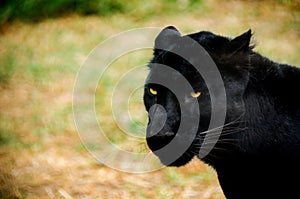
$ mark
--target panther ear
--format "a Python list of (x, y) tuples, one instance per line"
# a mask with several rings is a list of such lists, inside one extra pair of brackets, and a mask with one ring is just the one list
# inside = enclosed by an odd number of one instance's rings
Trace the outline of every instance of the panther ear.
[(252, 48), (252, 47), (248, 46), (250, 45), (251, 35), (252, 37), (251, 29), (248, 30), (248, 31), (233, 39), (227, 44), (226, 49), (226, 50), (229, 55), (233, 55), (238, 52), (245, 51), (246, 51)]
[(170, 50), (175, 44), (176, 39), (178, 39), (181, 35), (179, 31), (174, 27), (173, 26), (169, 26), (165, 28), (158, 34), (158, 35), (155, 40), (154, 53), (154, 55), (158, 55), (161, 50)]

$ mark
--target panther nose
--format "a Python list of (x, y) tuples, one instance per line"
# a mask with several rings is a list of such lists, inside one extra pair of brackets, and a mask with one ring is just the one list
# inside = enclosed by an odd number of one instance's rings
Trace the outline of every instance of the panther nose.
[(163, 106), (159, 105), (160, 104), (155, 104), (150, 108), (149, 113), (149, 123), (147, 127), (146, 138), (147, 143), (149, 147), (152, 151), (155, 151), (162, 148), (168, 144), (175, 136), (175, 134), (171, 129), (166, 123), (167, 119), (167, 113)]
[(152, 106), (149, 111), (149, 123), (147, 129), (147, 137), (151, 137), (156, 135), (157, 134), (161, 134), (158, 132), (161, 132), (165, 125), (167, 119), (167, 115), (166, 111), (163, 106), (159, 105), (160, 104), (156, 104)]

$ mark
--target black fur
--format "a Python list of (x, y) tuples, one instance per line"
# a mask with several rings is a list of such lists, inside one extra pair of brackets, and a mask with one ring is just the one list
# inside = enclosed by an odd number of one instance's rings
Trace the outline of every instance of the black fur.
[[(189, 36), (200, 44), (209, 54), (216, 64), (224, 81), (227, 99), (227, 110), (225, 122), (221, 136), (211, 152), (202, 160), (213, 167), (217, 172), (220, 184), (227, 199), (262, 198), (299, 198), (300, 156), (300, 70), (295, 67), (274, 62), (253, 51), (253, 46), (250, 46), (251, 30), (233, 39), (216, 35), (209, 32), (200, 32), (182, 37), (175, 27), (166, 27), (158, 36), (155, 43), (154, 56), (149, 65), (150, 69), (148, 80), (157, 76), (173, 79), (175, 85), (177, 80), (169, 74), (161, 74), (159, 68), (155, 63), (159, 63), (172, 67), (186, 77), (196, 91), (201, 91), (201, 95), (198, 99), (199, 107), (190, 104), (192, 112), (195, 108), (200, 108), (200, 121), (196, 137), (191, 145), (182, 156), (167, 166), (181, 166), (189, 162), (198, 153), (203, 141), (204, 136), (215, 136), (214, 131), (207, 132), (211, 114), (211, 98), (206, 85), (200, 74), (184, 59), (166, 50), (155, 49), (158, 44), (169, 50), (177, 47), (188, 48), (181, 43), (182, 38)], [(154, 152), (168, 144), (175, 136), (182, 118), (178, 102), (174, 95), (168, 88), (154, 84), (150, 84), (146, 80), (144, 98), (145, 106), (148, 112), (152, 105), (159, 104), (165, 108), (167, 116), (167, 121), (161, 130), (155, 135), (151, 135), (151, 128), (161, 121), (161, 114), (149, 113), (149, 122), (147, 130), (147, 143), (150, 149)], [(151, 86), (159, 92), (155, 96), (148, 91)], [(160, 160), (163, 164), (166, 157), (160, 156)], [(184, 136), (189, 137), (188, 130)], [(277, 45), (280, 49), (280, 41)]]

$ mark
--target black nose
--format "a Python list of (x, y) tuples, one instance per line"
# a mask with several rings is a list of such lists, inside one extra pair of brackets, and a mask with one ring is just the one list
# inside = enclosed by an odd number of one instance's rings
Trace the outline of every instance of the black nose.
[(149, 112), (148, 117), (149, 115), (149, 121), (147, 129), (147, 137), (151, 137), (159, 133), (166, 125), (167, 115), (166, 111), (163, 106), (162, 106), (158, 104), (154, 104), (150, 109)]
[(159, 105), (160, 104), (155, 104), (150, 108), (149, 113), (149, 122), (147, 128), (146, 136), (147, 136), (146, 140), (149, 147), (153, 152), (159, 149), (160, 149), (170, 143), (173, 138), (174, 138), (175, 134), (171, 127), (167, 124), (167, 113), (163, 106)]

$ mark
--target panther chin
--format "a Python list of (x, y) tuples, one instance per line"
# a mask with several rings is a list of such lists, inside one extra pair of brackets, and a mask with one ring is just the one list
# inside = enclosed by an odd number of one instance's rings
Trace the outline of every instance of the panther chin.
[[(197, 153), (197, 148), (192, 145), (181, 155), (178, 157), (175, 156), (173, 150), (165, 151), (167, 150), (159, 150), (166, 146), (170, 143), (170, 139), (168, 139), (164, 137), (154, 137), (156, 136), (145, 139), (147, 140), (147, 144), (150, 149), (159, 159), (162, 164), (166, 166), (173, 166), (178, 167), (183, 166), (190, 162), (194, 157)], [(165, 143), (164, 145), (161, 143)], [(178, 148), (180, 148), (179, 146), (178, 144)]]
[(173, 162), (172, 163), (164, 162), (166, 160), (162, 157), (160, 157), (158, 156), (162, 164), (164, 164), (166, 166), (171, 166), (178, 167), (183, 166), (187, 164), (193, 159), (194, 155), (183, 154), (182, 156), (181, 156)]

